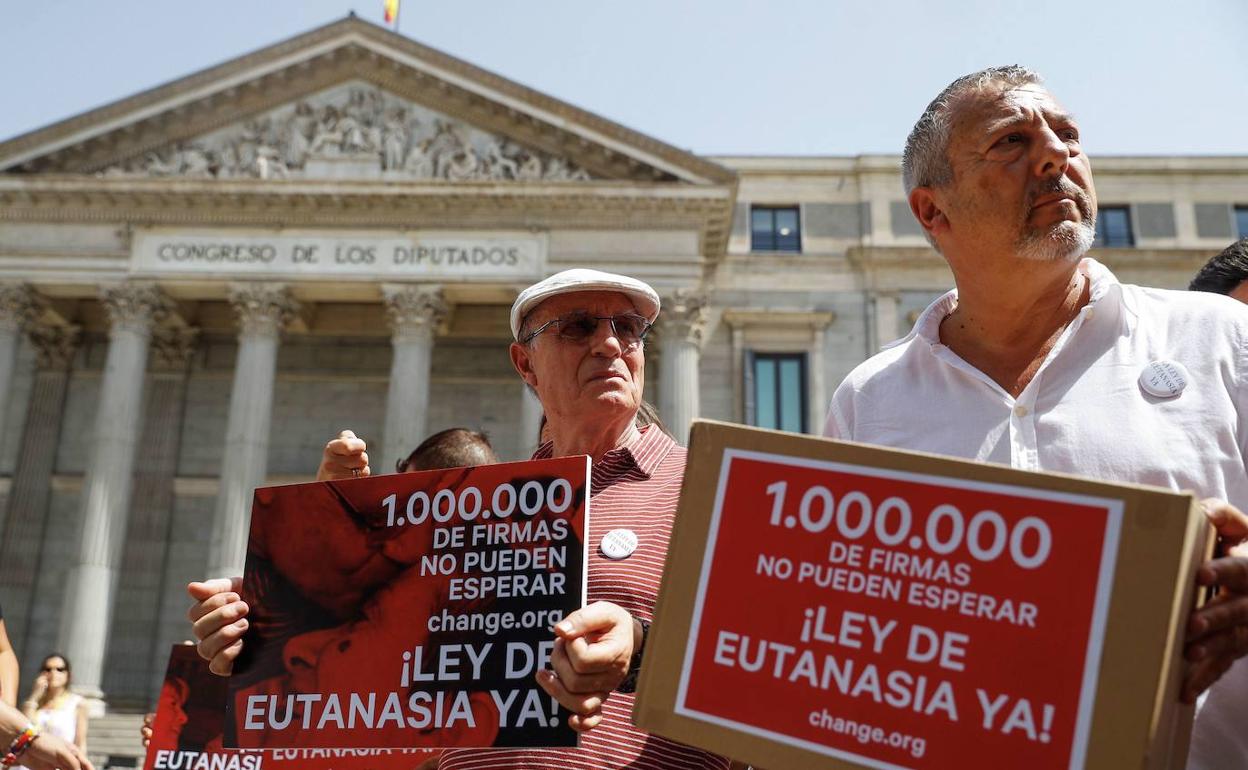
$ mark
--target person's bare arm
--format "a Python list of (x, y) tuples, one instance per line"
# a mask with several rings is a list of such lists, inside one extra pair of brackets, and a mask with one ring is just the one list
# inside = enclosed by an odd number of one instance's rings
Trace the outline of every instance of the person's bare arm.
[(0, 701), (10, 706), (16, 706), (18, 697), (19, 675), (19, 663), (8, 636), (4, 621), (0, 618)]
[(38, 674), (32, 686), (31, 691), (27, 698), (21, 703), (21, 711), (29, 720), (34, 721), (38, 712), (39, 704), (47, 690), (48, 682), (48, 672), (44, 671)]
[(76, 713), (76, 730), (74, 743), (85, 757), (87, 750), (87, 738), (89, 717), (87, 704), (85, 702), (79, 702)]
[[(94, 770), (83, 751), (76, 746), (65, 742), (53, 735), (41, 733), (21, 755), (19, 760), (22, 765), (30, 770)], [(10, 745), (16, 737), (31, 723), (22, 713), (6, 704), (0, 704), (0, 750)]]

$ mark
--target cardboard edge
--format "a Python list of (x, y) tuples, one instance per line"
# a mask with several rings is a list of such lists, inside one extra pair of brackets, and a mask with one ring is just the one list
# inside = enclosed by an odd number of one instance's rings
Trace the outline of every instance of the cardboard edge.
[(1184, 640), (1187, 615), (1205, 603), (1206, 595), (1196, 584), (1196, 575), (1200, 566), (1212, 556), (1216, 542), (1216, 533), (1208, 521), (1197, 499), (1193, 496), (1189, 507), (1184, 556), (1180, 564), (1180, 587), (1175, 595), (1170, 616), (1171, 633), (1166, 641), (1166, 668), (1163, 672), (1163, 682), (1154, 705), (1154, 733), (1145, 765), (1146, 770), (1162, 770), (1186, 764), (1195, 714), (1195, 704), (1184, 704), (1179, 701), (1183, 680), (1188, 669), (1184, 654)]
[[(849, 450), (871, 460), (884, 459), (880, 467), (905, 469), (917, 464), (923, 472), (982, 480), (986, 478), (1020, 487), (1093, 494), (1088, 487), (1111, 486), (1123, 491), (1119, 498), (1126, 500), (1138, 494), (1179, 496), (1174, 490), (1153, 486), (1102, 481), (1070, 474), (1041, 474), (928, 453), (903, 451), (856, 443), (756, 429), (719, 421), (695, 420), (690, 429), (690, 467), (701, 453), (721, 454), (731, 447), (731, 433), (746, 430), (757, 435), (756, 451), (769, 451), (770, 437), (822, 445), (829, 454)], [(662, 679), (655, 666), (643, 666), (632, 720), (637, 727), (660, 734), (678, 735), (701, 734), (703, 746), (714, 746), (716, 751), (750, 763), (801, 770), (861, 768), (856, 764), (774, 743), (723, 727), (676, 714), (676, 682)], [(681, 491), (678, 527), (674, 530), (658, 598), (649, 649), (665, 655), (681, 650), (677, 672), (684, 663), (682, 634), (688, 631), (687, 624), (676, 630), (673, 625), (694, 603), (697, 581), (687, 577), (701, 568), (701, 553), (693, 566), (690, 546), (706, 538), (715, 497), (707, 491), (716, 487), (720, 464), (714, 463), (715, 472), (706, 471), (707, 478), (687, 474)], [(1192, 520), (1192, 498), (1184, 493), (1178, 513), (1190, 516), (1182, 528), (1187, 546), (1170, 574), (1181, 574), (1186, 581), (1167, 614), (1166, 659), (1172, 664), (1151, 681), (1152, 692), (1164, 681), (1175, 697), (1155, 699), (1174, 722), (1169, 729), (1140, 730), (1135, 735), (1149, 738), (1148, 747), (1137, 744), (1132, 753), (1147, 760), (1158, 756), (1157, 768), (1174, 766), (1172, 757), (1185, 757), (1191, 723), (1177, 703), (1177, 689), (1182, 677), (1182, 624), (1175, 626), (1176, 619), (1189, 609), (1195, 575), (1200, 559), (1195, 556), (1208, 548), (1208, 530), (1199, 526), (1204, 517)], [(1100, 685), (1105, 663), (1103, 658), (1098, 673), (1098, 694), (1106, 693)], [(1106, 737), (1111, 742), (1124, 749), (1121, 738)], [(1001, 480), (1001, 474), (1017, 477)]]

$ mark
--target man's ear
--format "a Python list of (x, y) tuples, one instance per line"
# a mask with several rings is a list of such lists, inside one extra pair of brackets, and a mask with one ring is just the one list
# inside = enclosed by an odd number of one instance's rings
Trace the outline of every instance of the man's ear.
[(908, 197), (911, 210), (917, 220), (930, 237), (935, 238), (938, 233), (946, 232), (949, 227), (949, 221), (946, 215), (937, 202), (934, 188), (921, 186), (913, 189)]
[(510, 358), (514, 368), (528, 386), (537, 388), (537, 377), (533, 370), (530, 350), (525, 346), (513, 341), (509, 349)]

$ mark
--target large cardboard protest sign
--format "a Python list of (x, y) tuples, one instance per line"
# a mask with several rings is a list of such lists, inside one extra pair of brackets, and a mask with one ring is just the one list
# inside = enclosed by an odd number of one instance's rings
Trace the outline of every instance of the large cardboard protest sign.
[(933, 769), (1163, 767), (1184, 755), (1192, 711), (1178, 704), (1183, 623), (1195, 599), (1195, 571), (1209, 543), (1209, 529), (1192, 496), (712, 423), (694, 424), (687, 473), (652, 632), (647, 646), (634, 717), (640, 727), (765, 767)]
[(412, 770), (439, 752), (429, 749), (286, 749), (270, 751), (226, 749), (222, 742), (227, 694), (227, 679), (210, 673), (207, 661), (200, 658), (193, 646), (176, 644), (171, 651), (157, 706), (152, 737), (147, 750), (143, 770)]
[(242, 748), (573, 746), (578, 742), (565, 713), (536, 683), (535, 672), (548, 666), (554, 644), (553, 625), (584, 603), (589, 459), (584, 456), (257, 489), (254, 501), (242, 595), (251, 608), (243, 653), (235, 663), (227, 707), (226, 746)]

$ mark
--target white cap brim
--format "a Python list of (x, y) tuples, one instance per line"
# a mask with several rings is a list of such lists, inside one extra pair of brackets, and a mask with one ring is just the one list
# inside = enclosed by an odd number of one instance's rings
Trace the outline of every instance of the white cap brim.
[(519, 340), (520, 328), (526, 316), (542, 302), (554, 296), (573, 292), (596, 291), (619, 292), (629, 297), (637, 311), (653, 324), (660, 312), (660, 300), (656, 291), (643, 281), (627, 276), (584, 268), (576, 268), (557, 273), (523, 290), (512, 305), (510, 316), (510, 324), (514, 339)]

